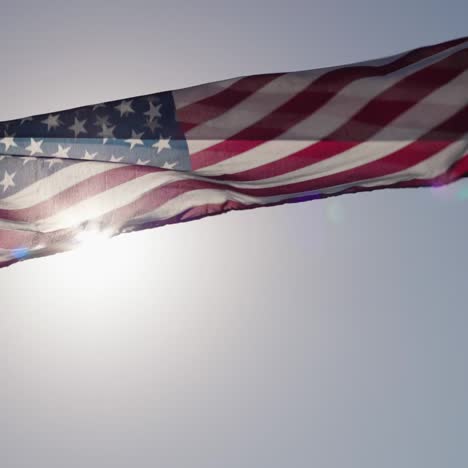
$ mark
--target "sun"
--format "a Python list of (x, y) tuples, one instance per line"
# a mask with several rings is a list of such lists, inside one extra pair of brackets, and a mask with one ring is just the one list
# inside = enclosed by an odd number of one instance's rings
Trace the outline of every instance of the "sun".
[(115, 267), (118, 256), (115, 252), (115, 247), (112, 238), (114, 233), (110, 230), (88, 229), (84, 229), (75, 236), (73, 244), (73, 248), (69, 253), (70, 268), (76, 271), (80, 272), (82, 280), (87, 280), (90, 284), (98, 281), (102, 282), (104, 278), (110, 278), (115, 272)]
[(84, 230), (77, 234), (75, 238), (77, 245), (76, 250), (84, 250), (88, 251), (93, 250), (95, 253), (101, 249), (112, 236), (112, 232), (104, 230), (105, 231), (96, 230)]

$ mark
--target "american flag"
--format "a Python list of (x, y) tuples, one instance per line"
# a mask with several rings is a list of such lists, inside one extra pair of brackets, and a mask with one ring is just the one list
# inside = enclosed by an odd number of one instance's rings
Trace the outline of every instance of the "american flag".
[(109, 236), (203, 217), (229, 211), (303, 201), (348, 193), (395, 187), (441, 186), (468, 174), (468, 38), (462, 38), (381, 59), (316, 70), (248, 76), (167, 92), (163, 92), (23, 118), (0, 123), (0, 266), (73, 248), (79, 245), (83, 233), (101, 232)]

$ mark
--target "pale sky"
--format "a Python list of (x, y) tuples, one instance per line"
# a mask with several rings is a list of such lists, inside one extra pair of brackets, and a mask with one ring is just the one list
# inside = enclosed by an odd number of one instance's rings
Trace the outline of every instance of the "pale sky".
[[(0, 271), (0, 468), (155, 468), (332, 468), (431, 468), (468, 466), (468, 316), (466, 302), (468, 251), (468, 180), (443, 189), (388, 190), (237, 213), (122, 236), (91, 249), (27, 261)], [(21, 0), (1, 3), (0, 121), (248, 74), (316, 68), (381, 57), (467, 34), (468, 3), (461, 0), (435, 1), (427, 0), (287, 1), (185, 2), (134, 1), (71, 2)]]

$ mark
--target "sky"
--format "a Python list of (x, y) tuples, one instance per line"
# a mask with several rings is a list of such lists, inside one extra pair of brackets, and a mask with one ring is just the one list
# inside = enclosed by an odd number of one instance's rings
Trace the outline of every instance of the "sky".
[[(333, 468), (430, 468), (468, 466), (468, 319), (466, 300), (468, 253), (468, 180), (440, 189), (384, 190), (298, 204), (239, 212), (122, 236), (88, 249), (28, 261), (0, 270), (0, 464), (1, 468), (104, 468), (109, 467), (220, 468)], [(406, 0), (306, 1), (238, 0), (234, 2), (87, 1), (73, 2), (20, 0), (1, 3), (0, 121), (244, 75), (316, 68), (376, 58), (466, 35), (467, 2), (459, 1)]]

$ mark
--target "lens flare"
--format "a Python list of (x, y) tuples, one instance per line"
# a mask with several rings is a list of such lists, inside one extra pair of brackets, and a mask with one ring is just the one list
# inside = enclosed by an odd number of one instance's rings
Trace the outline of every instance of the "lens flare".
[(17, 248), (12, 251), (12, 255), (13, 255), (15, 259), (20, 260), (27, 256), (29, 252), (29, 249), (25, 247), (20, 247), (22, 248)]
[(338, 225), (343, 223), (345, 218), (344, 209), (341, 203), (337, 199), (333, 199), (328, 201), (326, 208), (326, 216), (329, 221), (334, 224)]
[(461, 187), (457, 194), (457, 198), (461, 201), (465, 201), (468, 200), (468, 185), (463, 186), (465, 187)]
[(448, 185), (434, 185), (430, 187), (431, 192), (434, 197), (442, 201), (448, 201), (453, 198), (452, 197), (452, 193), (453, 189)]

